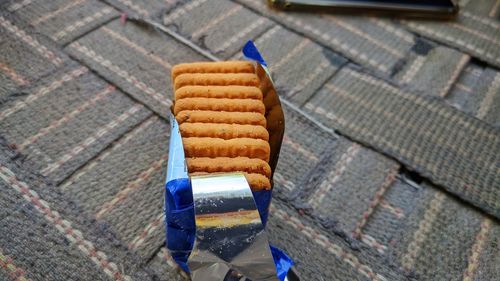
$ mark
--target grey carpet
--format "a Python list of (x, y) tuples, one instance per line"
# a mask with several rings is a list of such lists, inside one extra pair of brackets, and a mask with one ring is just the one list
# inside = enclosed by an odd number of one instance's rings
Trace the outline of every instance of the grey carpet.
[[(500, 151), (500, 132), (487, 124), (466, 115), (451, 107), (443, 105), (437, 101), (399, 89), (381, 80), (347, 67), (345, 68), (318, 93), (305, 107), (327, 123), (335, 124), (340, 130), (360, 141), (371, 145), (395, 157), (410, 168), (415, 170), (466, 200), (499, 218), (500, 214), (500, 175), (499, 171), (500, 155), (494, 152)], [(350, 110), (354, 106), (359, 106), (364, 112)]]
[[(127, 250), (126, 246), (109, 230), (110, 226), (103, 222), (98, 222), (76, 203), (71, 199), (61, 193), (58, 187), (49, 184), (41, 177), (33, 172), (33, 167), (21, 164), (16, 160), (19, 155), (8, 147), (5, 140), (1, 139), (0, 166), (0, 185), (2, 189), (0, 197), (0, 225), (2, 229), (0, 255), (1, 262), (12, 266), (2, 266), (2, 273), (15, 277), (36, 280), (80, 280), (83, 272), (88, 280), (107, 280), (111, 277), (120, 280), (144, 280), (152, 278), (152, 274), (143, 270), (143, 264), (140, 260)], [(14, 273), (12, 269), (13, 265), (16, 269)]]

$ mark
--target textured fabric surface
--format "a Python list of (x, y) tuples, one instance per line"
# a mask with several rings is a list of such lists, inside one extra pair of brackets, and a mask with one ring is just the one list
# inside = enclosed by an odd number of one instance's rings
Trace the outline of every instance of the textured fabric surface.
[(125, 13), (134, 13), (142, 17), (155, 19), (160, 20), (164, 13), (168, 11), (177, 5), (183, 2), (183, 0), (170, 0), (166, 1), (158, 0), (106, 0), (104, 1), (116, 7), (121, 11)]
[[(327, 231), (318, 230), (308, 218), (302, 217), (285, 206), (282, 203), (274, 202), (270, 212), (269, 225), (269, 231), (270, 241), (279, 247), (287, 248), (289, 252), (295, 259), (297, 263), (296, 266), (301, 273), (302, 280), (407, 280), (407, 279), (377, 258), (372, 252), (372, 249), (365, 249), (362, 251), (357, 251), (349, 247), (347, 243), (338, 236), (332, 236)], [(296, 247), (290, 248), (290, 244), (296, 245)]]
[(167, 27), (177, 31), (199, 45), (203, 46), (221, 58), (225, 59), (240, 51), (247, 40), (255, 38), (270, 28), (273, 24), (268, 18), (261, 17), (240, 5), (234, 3), (228, 0), (220, 0), (217, 5), (213, 5), (210, 1), (197, 1), (192, 3), (188, 2), (172, 10), (163, 17), (163, 22)]
[[(447, 280), (468, 279), (470, 275), (477, 273), (476, 280), (494, 280), (499, 273), (498, 258), (498, 233), (500, 225), (486, 216), (460, 203), (455, 199), (448, 196), (442, 192), (429, 185), (425, 184), (417, 197), (415, 209), (408, 217), (406, 225), (407, 231), (395, 237), (399, 243), (395, 247), (395, 251), (399, 253), (399, 261), (404, 270), (413, 272), (420, 280)], [(481, 261), (488, 270), (481, 273), (476, 267)], [(448, 268), (444, 271), (434, 271), (434, 267)], [(463, 264), (468, 264), (466, 270), (461, 269)], [(443, 237), (447, 238), (443, 243)]]
[(22, 87), (28, 86), (40, 78), (50, 74), (60, 67), (63, 67), (68, 61), (67, 56), (59, 50), (53, 47), (55, 44), (42, 36), (37, 35), (32, 32), (28, 33), (24, 30), (25, 24), (15, 21), (16, 18), (6, 13), (0, 13), (0, 45), (2, 49), (0, 53), (1, 62), (0, 63), (0, 99), (3, 101), (14, 92), (20, 92)]
[[(56, 42), (60, 44), (64, 44), (69, 42), (118, 15), (116, 10), (95, 0), (81, 0), (71, 1), (57, 0), (55, 1), (33, 1), (21, 9), (17, 9), (12, 13), (18, 16), (22, 21), (27, 23), (37, 31), (49, 37)], [(9, 7), (14, 6), (13, 1)]]
[(34, 163), (41, 173), (55, 182), (59, 182), (95, 155), (120, 135), (148, 116), (149, 113), (142, 104), (135, 103), (111, 85), (91, 74), (85, 66), (75, 66), (56, 71), (24, 91), (22, 96), (3, 104), (0, 125), (0, 131), (12, 147), (23, 154), (23, 158)]
[(63, 190), (79, 200), (83, 206), (97, 217), (106, 220), (116, 228), (125, 242), (142, 255), (149, 256), (163, 244), (163, 220), (162, 201), (164, 174), (166, 166), (166, 157), (168, 150), (168, 125), (157, 117), (151, 117), (116, 141), (113, 145), (64, 182), (61, 186)]
[[(311, 41), (310, 39), (302, 37), (289, 31), (281, 26), (277, 25), (265, 33), (255, 41), (262, 53), (266, 54), (266, 59), (270, 66), (277, 86), (283, 96), (298, 105), (301, 105), (311, 97), (346, 61), (346, 59)], [(279, 42), (283, 42), (283, 45), (274, 44), (274, 40)], [(299, 57), (302, 58), (299, 62), (295, 59)], [(292, 84), (289, 81), (298, 81)]]
[[(76, 58), (91, 66), (104, 77), (132, 94), (134, 98), (142, 101), (151, 109), (165, 118), (171, 104), (172, 96), (165, 94), (166, 89), (172, 88), (169, 72), (172, 65), (182, 62), (205, 60), (201, 56), (169, 37), (163, 36), (147, 26), (143, 26), (132, 23), (125, 25), (121, 25), (119, 20), (115, 20), (91, 33), (68, 45), (66, 50)], [(103, 36), (108, 40), (102, 40)]]
[[(343, 68), (305, 107), (327, 123), (332, 123), (341, 130), (361, 141), (389, 153), (405, 164), (468, 201), (494, 215), (500, 218), (500, 175), (499, 170), (500, 156), (497, 152), (500, 148), (500, 132), (492, 127), (438, 102), (397, 88), (385, 82), (350, 68)], [(351, 110), (354, 105), (362, 107), (365, 111), (361, 112)]]
[(57, 187), (45, 183), (44, 179), (30, 171), (32, 167), (22, 166), (14, 160), (17, 154), (6, 146), (5, 140), (1, 139), (0, 144), (2, 149), (0, 153), (0, 185), (2, 189), (0, 197), (0, 225), (2, 229), (0, 255), (1, 262), (11, 266), (2, 266), (3, 273), (19, 280), (77, 280), (81, 278), (83, 271), (89, 280), (107, 280), (111, 277), (122, 280), (135, 279), (150, 279), (152, 275), (142, 269), (141, 262), (108, 230), (109, 226), (101, 222), (97, 222), (88, 216), (87, 212), (70, 199), (62, 194)]
[[(286, 128), (280, 158), (274, 177), (275, 188), (268, 229), (270, 240), (293, 256), (298, 274), (305, 280), (496, 280), (500, 274), (500, 139), (499, 2), (494, 0), (459, 0), (462, 10), (455, 21), (396, 19), (349, 15), (284, 12), (269, 8), (265, 1), (235, 0), (214, 1), (198, 0), (74, 0), (70, 1), (14, 0), (0, 2), (0, 221), (0, 280), (187, 280), (170, 257), (164, 243), (163, 188), (168, 147), (169, 129), (167, 115), (171, 102), (170, 68), (176, 63), (243, 58), (239, 51), (248, 38), (254, 40), (268, 62), (285, 110)], [(135, 19), (146, 19), (156, 26)]]
[(264, 1), (238, 0), (238, 1), (259, 12), (271, 17), (282, 24), (297, 31), (334, 50), (360, 64), (365, 65), (370, 68), (385, 73), (390, 73), (392, 68), (397, 64), (399, 60), (403, 59), (414, 44), (415, 39), (413, 35), (388, 21), (382, 19), (368, 18), (364, 18), (361, 20), (357, 17), (323, 14), (318, 15), (314, 14), (285, 12), (281, 12), (276, 10), (270, 10)]
[(300, 190), (302, 181), (306, 179), (309, 174), (314, 173), (315, 168), (319, 165), (324, 154), (329, 152), (336, 144), (336, 137), (332, 134), (323, 132), (316, 126), (301, 116), (293, 113), (293, 111), (285, 107), (286, 128), (281, 150), (280, 157), (274, 179), (282, 188), (274, 190), (275, 195), (280, 196), (291, 197)]
[(497, 1), (463, 1), (468, 3), (461, 6), (461, 11), (454, 21), (444, 23), (434, 22), (410, 21), (404, 20), (403, 24), (412, 30), (418, 33), (429, 37), (435, 40), (455, 47), (473, 55), (480, 59), (496, 66), (500, 66), (500, 51), (498, 47), (500, 43), (500, 25), (495, 17), (497, 16), (498, 5)]
[(454, 82), (457, 78), (470, 59), (469, 55), (457, 51), (453, 49), (437, 45), (421, 40), (413, 48), (414, 52), (411, 53), (407, 62), (402, 68), (394, 77), (401, 85), (407, 85), (416, 92), (426, 95), (441, 97), (446, 96)]
[[(381, 155), (342, 138), (335, 148), (333, 155), (323, 162), (324, 167), (318, 175), (317, 183), (309, 183), (307, 187), (299, 191), (299, 198), (311, 209), (312, 213), (318, 216), (327, 224), (334, 224), (338, 231), (349, 237), (359, 238), (362, 234), (361, 230), (365, 223), (365, 216), (373, 212), (372, 207), (392, 184), (399, 169), (399, 165), (393, 161)], [(330, 214), (335, 214), (334, 218), (330, 218)]]
[(496, 127), (500, 127), (500, 112), (498, 109), (500, 106), (500, 72), (496, 69), (488, 67), (482, 67), (475, 64), (470, 64), (464, 70), (452, 90), (446, 98), (447, 103), (463, 111)]

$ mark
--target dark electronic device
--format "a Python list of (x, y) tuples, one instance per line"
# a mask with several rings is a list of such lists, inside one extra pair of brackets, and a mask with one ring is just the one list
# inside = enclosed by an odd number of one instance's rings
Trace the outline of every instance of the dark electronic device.
[(271, 4), (279, 8), (295, 10), (313, 10), (343, 11), (347, 11), (367, 13), (385, 13), (421, 16), (450, 16), (455, 15), (458, 11), (458, 6), (454, 0), (268, 0)]

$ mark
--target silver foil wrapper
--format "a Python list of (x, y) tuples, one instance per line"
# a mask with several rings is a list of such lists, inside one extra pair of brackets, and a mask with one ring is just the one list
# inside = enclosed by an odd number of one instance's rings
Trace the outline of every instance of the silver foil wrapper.
[(193, 250), (189, 258), (188, 263), (193, 281), (248, 280), (278, 281), (272, 255), (269, 246), (268, 238), (263, 226), (250, 188), (243, 174), (238, 173), (213, 176), (197, 176), (191, 178), (195, 211), (196, 231), (196, 236)]

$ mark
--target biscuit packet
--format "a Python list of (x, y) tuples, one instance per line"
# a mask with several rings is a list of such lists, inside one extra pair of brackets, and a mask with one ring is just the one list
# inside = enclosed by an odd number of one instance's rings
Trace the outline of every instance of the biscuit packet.
[(243, 47), (243, 53), (247, 59), (255, 64), (255, 71), (260, 81), (259, 87), (262, 92), (265, 109), (266, 128), (269, 134), (269, 160), (271, 189), (251, 190), (249, 181), (251, 182), (249, 175), (245, 173), (225, 173), (202, 175), (190, 174), (186, 162), (185, 149), (176, 117), (170, 114), (171, 131), (165, 195), (166, 234), (167, 247), (172, 257), (182, 270), (190, 274), (192, 280), (270, 280), (285, 280), (294, 262), (283, 251), (269, 244), (265, 229), (272, 196), (272, 176), (277, 164), (284, 132), (284, 114), (267, 65), (251, 40)]

